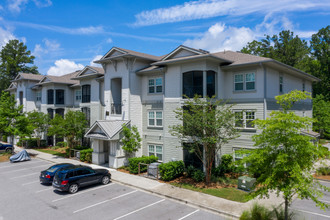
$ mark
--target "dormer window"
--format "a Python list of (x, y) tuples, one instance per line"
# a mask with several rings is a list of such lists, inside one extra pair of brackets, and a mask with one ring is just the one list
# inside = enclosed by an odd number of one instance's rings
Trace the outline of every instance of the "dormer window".
[(153, 94), (158, 93), (162, 93), (163, 91), (163, 79), (160, 77), (158, 78), (149, 79), (148, 84), (148, 93)]

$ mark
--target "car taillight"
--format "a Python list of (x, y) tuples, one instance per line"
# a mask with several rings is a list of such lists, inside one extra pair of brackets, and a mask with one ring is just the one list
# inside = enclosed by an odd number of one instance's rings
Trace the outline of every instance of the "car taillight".
[(45, 177), (47, 178), (51, 178), (51, 176), (47, 174)]
[(61, 183), (61, 185), (66, 185), (68, 182), (68, 180), (63, 180)]

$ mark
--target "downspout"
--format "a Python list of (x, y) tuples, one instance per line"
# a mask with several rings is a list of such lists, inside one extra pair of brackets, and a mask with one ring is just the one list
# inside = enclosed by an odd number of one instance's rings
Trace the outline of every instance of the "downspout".
[(266, 66), (265, 68), (264, 64), (260, 63), (260, 64), (263, 68), (264, 82), (264, 94), (263, 103), (264, 107), (263, 105), (264, 109), (264, 121), (267, 117), (267, 100), (266, 102), (267, 96), (267, 71)]

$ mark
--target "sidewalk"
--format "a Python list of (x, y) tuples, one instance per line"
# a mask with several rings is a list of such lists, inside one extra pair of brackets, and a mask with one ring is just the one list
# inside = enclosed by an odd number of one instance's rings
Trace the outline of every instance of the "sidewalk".
[[(35, 154), (37, 158), (49, 161), (55, 163), (68, 163), (88, 165), (94, 168), (106, 168), (111, 172), (113, 181), (136, 188), (163, 196), (167, 198), (173, 199), (184, 203), (221, 214), (231, 219), (238, 219), (243, 211), (248, 209), (256, 202), (270, 208), (274, 206), (277, 207), (283, 203), (283, 199), (278, 197), (274, 194), (271, 195), (269, 199), (253, 199), (246, 203), (240, 203), (201, 193), (176, 187), (165, 183), (161, 183), (156, 180), (149, 179), (141, 176), (127, 174), (113, 169), (93, 164), (88, 164), (72, 159), (64, 158), (30, 149), (26, 149), (28, 153)], [(15, 146), (15, 151), (21, 151), (22, 149)]]

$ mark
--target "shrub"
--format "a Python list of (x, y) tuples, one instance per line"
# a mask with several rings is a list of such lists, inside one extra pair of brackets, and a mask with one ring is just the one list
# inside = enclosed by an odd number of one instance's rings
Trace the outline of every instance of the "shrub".
[(90, 149), (81, 150), (80, 153), (80, 159), (81, 161), (91, 163), (92, 161), (92, 155), (93, 149), (89, 148)]
[(74, 149), (79, 150), (91, 149), (89, 148), (91, 147), (78, 145), (75, 147), (74, 148)]
[(242, 220), (271, 220), (272, 218), (272, 211), (269, 210), (265, 207), (256, 203), (254, 203), (251, 209), (243, 212), (239, 219)]
[(189, 165), (186, 169), (187, 175), (188, 177), (192, 177), (194, 172), (195, 172), (196, 168), (192, 165)]
[(317, 169), (316, 174), (319, 175), (330, 175), (330, 167), (321, 167)]
[[(141, 163), (149, 164), (155, 162), (157, 162), (158, 158), (157, 156), (151, 155), (152, 156), (147, 157), (149, 156), (136, 157), (130, 158), (128, 159), (129, 163), (129, 169), (130, 173), (137, 174), (138, 172), (138, 164)], [(147, 170), (147, 166), (141, 166), (141, 172), (146, 172)]]
[(233, 162), (233, 158), (232, 155), (228, 154), (226, 154), (221, 157), (221, 162), (217, 168), (216, 167), (213, 173), (215, 173), (213, 174), (219, 177), (224, 176), (225, 173), (229, 173), (233, 172), (233, 171), (235, 167)]
[(173, 180), (174, 179), (178, 177), (183, 175), (184, 169), (185, 168), (184, 163), (183, 161), (172, 161), (170, 162), (161, 164), (160, 166), (159, 164), (159, 170), (162, 180), (167, 181)]
[(328, 148), (323, 146), (318, 145), (320, 146), (320, 149), (322, 153), (321, 157), (329, 159), (330, 157), (330, 152)]
[(58, 142), (55, 144), (59, 147), (67, 147), (67, 142)]
[(204, 172), (198, 169), (196, 169), (193, 174), (192, 177), (192, 179), (196, 181), (197, 182), (202, 182), (205, 178), (205, 174), (203, 173)]
[(7, 136), (5, 135), (2, 136), (2, 141), (5, 142), (7, 142)]

